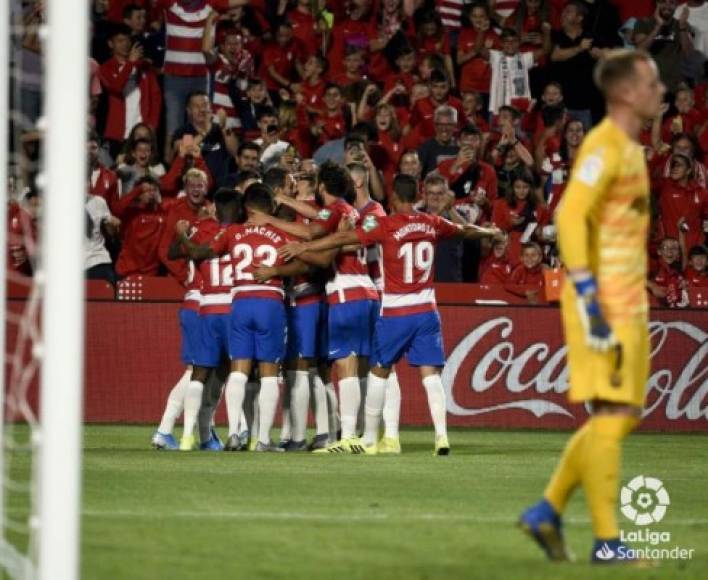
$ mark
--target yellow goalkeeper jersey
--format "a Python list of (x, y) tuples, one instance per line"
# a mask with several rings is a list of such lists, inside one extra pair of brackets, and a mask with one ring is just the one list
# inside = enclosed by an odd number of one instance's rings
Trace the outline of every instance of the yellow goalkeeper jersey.
[[(602, 122), (587, 135), (576, 158), (567, 187), (556, 215), (559, 245), (562, 259), (568, 269), (588, 268), (597, 279), (599, 290), (598, 298), (604, 314), (610, 324), (627, 323), (646, 317), (648, 305), (646, 293), (647, 257), (647, 237), (649, 225), (649, 181), (645, 158), (642, 146), (630, 138), (607, 116)], [(565, 284), (564, 299), (574, 299), (574, 284)]]

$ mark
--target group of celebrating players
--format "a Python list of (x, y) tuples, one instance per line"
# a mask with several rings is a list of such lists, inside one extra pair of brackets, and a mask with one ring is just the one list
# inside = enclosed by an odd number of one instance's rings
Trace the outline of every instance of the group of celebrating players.
[[(446, 455), (451, 451), (447, 437), (445, 392), (439, 375), (445, 359), (432, 279), (436, 241), (449, 237), (503, 239), (503, 233), (495, 228), (461, 226), (414, 209), (420, 186), (414, 177), (401, 174), (394, 179), (390, 215), (368, 195), (368, 168), (356, 162), (343, 166), (326, 161), (315, 174), (304, 175), (295, 187), (281, 187), (294, 178), (277, 168), (247, 186), (242, 194), (232, 189), (221, 189), (214, 195), (214, 214), (194, 222), (178, 221), (169, 257), (191, 260), (189, 286), (180, 314), (185, 374), (169, 395), (165, 415), (152, 440), (156, 448), (190, 450), (197, 448), (195, 431), (199, 425), (200, 449), (233, 451), (250, 449), (260, 452), (305, 451), (341, 453), (401, 453), (398, 432), (400, 390), (393, 366), (405, 355), (409, 364), (420, 369), (435, 430), (435, 455)], [(223, 446), (213, 428), (213, 416), (223, 390), (229, 426), (228, 439)], [(280, 397), (279, 376), (285, 376), (282, 431), (278, 445), (270, 439)], [(313, 402), (316, 434), (308, 446), (305, 438), (310, 398)], [(184, 410), (184, 431), (179, 445), (172, 434), (175, 419)], [(330, 371), (337, 375), (339, 396), (335, 392)], [(385, 435), (378, 439), (382, 415), (385, 419)]]

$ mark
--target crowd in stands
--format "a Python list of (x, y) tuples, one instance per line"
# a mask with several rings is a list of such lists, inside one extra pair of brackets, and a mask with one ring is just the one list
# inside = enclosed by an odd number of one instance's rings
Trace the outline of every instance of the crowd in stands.
[[(317, 165), (328, 159), (368, 166), (371, 195), (386, 207), (393, 177), (400, 172), (420, 179), (420, 209), (460, 223), (495, 224), (508, 233), (507, 240), (490, 246), (474, 242), (447, 241), (439, 247), (435, 275), (438, 282), (474, 282), (521, 287), (531, 301), (544, 283), (544, 268), (559, 266), (552, 215), (562, 197), (570, 168), (586, 133), (604, 116), (603, 101), (592, 81), (593, 67), (607, 49), (622, 46), (641, 48), (653, 55), (668, 93), (662, 116), (646, 124), (641, 136), (651, 176), (652, 212), (648, 290), (668, 305), (680, 305), (687, 286), (708, 286), (706, 238), (708, 199), (704, 152), (708, 150), (708, 2), (664, 0), (340, 0), (94, 0), (92, 7), (90, 109), (88, 113), (87, 228), (87, 277), (113, 281), (133, 275), (172, 275), (182, 283), (188, 275), (184, 264), (166, 258), (177, 219), (195, 219), (208, 210), (210, 197), (220, 186), (242, 191), (255, 180), (267, 180), (280, 199), (312, 195)], [(14, 0), (26, 28), (17, 48), (22, 139), (19, 143), (22, 189), (10, 212), (10, 264), (23, 274), (31, 274), (40, 198), (31, 180), (41, 134), (36, 124), (41, 112), (41, 45), (36, 28), (43, 18), (43, 1)]]

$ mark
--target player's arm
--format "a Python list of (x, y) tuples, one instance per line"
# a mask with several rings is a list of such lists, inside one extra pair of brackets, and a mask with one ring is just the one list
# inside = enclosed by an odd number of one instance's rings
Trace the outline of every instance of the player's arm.
[(167, 258), (170, 260), (176, 260), (188, 257), (183, 248), (181, 241), (176, 237), (170, 244), (167, 251)]
[(279, 266), (260, 266), (254, 270), (254, 278), (259, 282), (266, 282), (273, 278), (278, 277), (282, 278), (287, 277), (292, 277), (308, 273), (312, 269), (309, 265), (297, 258)]
[(307, 258), (311, 255), (328, 250), (334, 250), (349, 245), (359, 245), (359, 238), (354, 230), (348, 231), (340, 231), (330, 235), (314, 240), (306, 242), (297, 242), (286, 244), (279, 249), (279, 253), (286, 259), (293, 259), (297, 257)]
[(557, 213), (558, 242), (563, 262), (576, 289), (578, 311), (586, 333), (586, 341), (591, 348), (601, 351), (606, 351), (617, 343), (602, 313), (598, 300), (598, 286), (594, 273), (590, 270), (589, 256), (590, 236), (589, 223), (592, 210), (602, 198), (617, 174), (618, 155), (611, 148), (599, 146), (586, 152), (577, 160)]
[(456, 237), (468, 240), (485, 239), (502, 239), (506, 236), (503, 231), (496, 227), (482, 227), (471, 224), (467, 224), (459, 226), (459, 233)]
[(290, 208), (303, 217), (312, 220), (317, 219), (319, 209), (308, 203), (303, 201), (291, 198), (285, 195), (277, 195), (275, 201), (279, 204)]
[(323, 229), (321, 225), (315, 222), (307, 224), (301, 223), (291, 222), (260, 212), (254, 211), (248, 219), (256, 225), (271, 225), (292, 236), (300, 239), (311, 240), (324, 236), (327, 232)]
[(208, 245), (200, 245), (191, 241), (187, 234), (191, 224), (186, 220), (179, 220), (175, 226), (176, 239), (183, 249), (186, 256), (196, 261), (219, 257), (220, 254), (218, 254)]

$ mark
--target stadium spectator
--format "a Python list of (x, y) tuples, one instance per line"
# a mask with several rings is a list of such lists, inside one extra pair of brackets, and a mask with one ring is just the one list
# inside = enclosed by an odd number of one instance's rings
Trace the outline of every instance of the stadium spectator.
[(460, 31), (457, 48), (457, 63), (460, 68), (460, 77), (459, 88), (461, 92), (476, 92), (484, 96), (486, 102), (490, 91), (491, 71), (489, 64), (489, 50), (493, 48), (497, 49), (501, 47), (500, 39), (491, 26), (490, 13), (488, 5), (482, 2), (477, 2), (465, 8), (465, 25)]
[(86, 214), (86, 234), (87, 242), (86, 246), (85, 263), (86, 278), (93, 280), (105, 280), (113, 284), (117, 282), (110, 254), (106, 246), (106, 238), (116, 238), (120, 227), (120, 220), (111, 214), (108, 205), (103, 197), (88, 193), (86, 200), (85, 208)]
[(309, 59), (317, 54), (322, 48), (322, 38), (321, 23), (313, 13), (313, 5), (311, 0), (297, 0), (294, 6), (287, 13), (287, 19), (290, 23), (292, 27), (294, 39), (298, 42), (304, 50), (304, 56)]
[(570, 119), (565, 124), (559, 150), (545, 157), (541, 166), (542, 175), (547, 179), (546, 188), (548, 192), (547, 201), (549, 214), (554, 216), (555, 210), (559, 203), (568, 180), (570, 171), (585, 134), (582, 122), (575, 119)]
[(422, 175), (424, 176), (437, 167), (443, 160), (454, 157), (459, 153), (459, 147), (455, 139), (455, 131), (458, 124), (458, 111), (449, 105), (442, 105), (434, 111), (434, 120), (435, 136), (425, 141), (418, 149), (418, 153), (422, 167)]
[(41, 198), (37, 189), (31, 188), (24, 193), (20, 202), (10, 204), (8, 208), (8, 215), (9, 221), (8, 232), (9, 268), (28, 277), (33, 275), (36, 264), (38, 233), (38, 221), (41, 208)]
[[(121, 182), (121, 192), (128, 192), (133, 189), (139, 179), (146, 176), (151, 176), (158, 179), (165, 175), (165, 168), (159, 161), (157, 157), (157, 151), (154, 150), (152, 141), (148, 139), (137, 139), (132, 143), (132, 147), (125, 156), (124, 162), (118, 165), (116, 171)], [(115, 211), (113, 207), (110, 210)]]
[(260, 147), (255, 142), (245, 141), (239, 145), (236, 156), (229, 160), (228, 171), (229, 171), (219, 184), (220, 187), (234, 187), (239, 174), (244, 171), (256, 171), (259, 169)]
[(335, 13), (334, 23), (329, 34), (329, 47), (327, 56), (329, 61), (329, 69), (332, 76), (340, 74), (343, 70), (343, 63), (348, 45), (364, 49), (369, 46), (369, 31), (371, 24), (371, 0), (354, 0), (349, 3), (330, 3), (332, 9)]
[(253, 78), (248, 80), (248, 85), (245, 94), (240, 96), (237, 105), (237, 109), (240, 120), (241, 130), (243, 138), (247, 140), (251, 140), (256, 138), (260, 135), (260, 131), (257, 119), (265, 109), (272, 109), (272, 103), (264, 81), (258, 78)]
[(177, 222), (181, 220), (187, 220), (192, 224), (197, 220), (206, 216), (206, 207), (207, 201), (206, 196), (208, 189), (208, 178), (205, 172), (194, 167), (188, 170), (184, 177), (184, 188), (185, 196), (177, 199), (168, 212), (166, 216), (163, 229), (158, 248), (158, 254), (161, 262), (178, 282), (185, 284), (188, 277), (188, 268), (186, 259), (171, 260), (168, 257), (168, 251), (173, 239)]
[(336, 84), (332, 83), (328, 83), (325, 88), (322, 110), (314, 116), (311, 127), (311, 131), (318, 147), (323, 146), (330, 142), (343, 138), (352, 125), (352, 113), (350, 108), (344, 101), (341, 88)]
[(456, 113), (454, 117), (455, 127), (459, 127), (463, 114), (462, 104), (460, 100), (450, 95), (450, 83), (447, 74), (440, 70), (434, 70), (431, 75), (429, 84), (430, 95), (416, 101), (412, 106), (410, 124), (417, 129), (420, 140), (428, 139), (436, 135), (435, 114), (440, 107), (444, 106), (453, 108)]
[(687, 23), (691, 28), (694, 49), (705, 56), (708, 54), (708, 3), (704, 0), (689, 0), (685, 3), (677, 7), (674, 16), (680, 18), (684, 10), (688, 11)]
[(506, 290), (516, 295), (526, 297), (530, 304), (534, 304), (538, 303), (545, 285), (544, 273), (545, 267), (542, 262), (543, 254), (539, 245), (534, 242), (528, 242), (523, 244), (521, 254), (521, 262), (513, 269), (505, 286)]
[(222, 109), (217, 122), (213, 120), (210, 100), (206, 92), (198, 91), (189, 95), (186, 108), (188, 123), (174, 131), (173, 144), (177, 148), (187, 136), (187, 143), (192, 143), (199, 148), (201, 156), (209, 169), (211, 177), (217, 181), (224, 177), (229, 157), (237, 151), (237, 138), (226, 129), (226, 115)]
[(114, 205), (114, 215), (121, 220), (122, 246), (116, 264), (116, 273), (121, 278), (136, 275), (156, 276), (160, 268), (158, 249), (165, 222), (165, 217), (161, 201), (158, 180), (150, 174), (137, 179), (135, 186)]
[[(424, 181), (424, 199), (419, 211), (442, 217), (460, 225), (464, 225), (468, 223), (456, 210), (454, 203), (455, 199), (454, 193), (449, 189), (447, 180), (440, 174), (433, 172), (427, 175)], [(453, 238), (438, 241), (434, 267), (434, 281), (439, 282), (453, 282), (458, 283), (463, 281), (462, 270), (463, 248), (463, 241)]]
[[(143, 49), (143, 58), (147, 61), (157, 70), (161, 70), (164, 64), (165, 48), (165, 34), (162, 29), (156, 30), (153, 28), (148, 28), (147, 0), (140, 2), (131, 2), (125, 5), (122, 11), (122, 22), (130, 28), (132, 44), (139, 44)], [(111, 1), (111, 11), (116, 3), (115, 0)]]
[(690, 287), (700, 287), (704, 288), (708, 287), (708, 251), (705, 246), (693, 246), (688, 253), (688, 263), (684, 271), (684, 277)]
[(578, 0), (571, 0), (563, 10), (561, 17), (561, 29), (552, 33), (553, 48), (550, 57), (552, 64), (550, 73), (553, 79), (561, 84), (565, 102), (571, 116), (582, 121), (586, 130), (591, 128), (593, 103), (598, 99), (598, 93), (593, 81), (592, 75), (596, 60), (601, 54), (600, 49), (594, 46), (592, 36), (585, 32), (584, 27), (588, 11), (587, 6)]
[(99, 160), (101, 142), (99, 136), (93, 131), (89, 133), (87, 142), (88, 152), (89, 193), (104, 198), (110, 207), (120, 196), (120, 186), (118, 178), (115, 172), (103, 165)]
[(479, 283), (484, 284), (498, 286), (504, 286), (508, 281), (512, 271), (512, 267), (509, 261), (508, 254), (508, 238), (504, 238), (506, 239), (493, 241), (489, 250), (489, 254), (481, 261), (480, 268)]
[(708, 192), (692, 179), (693, 171), (690, 159), (682, 154), (675, 154), (671, 157), (670, 176), (661, 180), (658, 185), (658, 197), (659, 213), (664, 236), (676, 239), (679, 237), (679, 223), (683, 224), (687, 248), (703, 244), (705, 239), (703, 228), (703, 220), (708, 219)]
[(328, 65), (327, 60), (319, 54), (313, 54), (304, 62), (302, 83), (300, 83), (300, 92), (296, 93), (295, 98), (309, 113), (316, 114), (320, 112), (324, 106), (324, 97), (326, 89), (326, 82), (323, 77), (327, 69)]
[(662, 82), (665, 84), (669, 93), (675, 92), (682, 81), (682, 65), (684, 58), (693, 51), (693, 44), (690, 27), (688, 23), (688, 10), (682, 10), (678, 19), (673, 16), (676, 9), (676, 0), (656, 0), (656, 9), (653, 16), (640, 20), (635, 27), (634, 36), (637, 48), (645, 50), (651, 54), (657, 64)]
[(302, 78), (303, 66), (307, 53), (298, 40), (294, 38), (292, 24), (286, 20), (282, 20), (278, 25), (275, 31), (275, 42), (267, 44), (261, 58), (261, 62), (259, 74), (260, 78), (264, 79), (268, 90), (274, 103), (280, 102), (279, 91), (283, 89), (296, 91), (300, 89), (296, 82), (297, 78)]
[(681, 253), (678, 240), (667, 236), (660, 244), (658, 253), (659, 257), (655, 271), (647, 284), (651, 293), (665, 305), (672, 307), (686, 306), (687, 299), (685, 295), (686, 281), (682, 275)]
[(674, 106), (677, 114), (666, 116), (662, 125), (662, 138), (664, 142), (671, 142), (674, 135), (685, 133), (693, 135), (697, 133), (699, 126), (703, 123), (704, 118), (694, 106), (694, 94), (692, 89), (684, 84), (678, 86), (674, 98)]
[(454, 66), (453, 64), (450, 37), (443, 26), (439, 16), (434, 11), (422, 11), (416, 23), (416, 33), (415, 44), (417, 48), (417, 52), (419, 56), (433, 55), (441, 55), (444, 61), (444, 69), (447, 73), (450, 79), (452, 89), (456, 87)]
[(265, 109), (259, 115), (258, 122), (261, 132), (261, 136), (253, 142), (260, 147), (260, 162), (265, 170), (276, 165), (283, 154), (291, 144), (281, 139), (280, 134), (279, 120), (276, 111), (272, 109)]
[(203, 171), (207, 178), (207, 185), (210, 190), (214, 185), (213, 179), (205, 162), (201, 155), (200, 147), (192, 140), (191, 136), (187, 135), (180, 141), (176, 156), (168, 171), (160, 180), (160, 185), (162, 194), (167, 197), (180, 197), (184, 184), (184, 176), (193, 168)]

